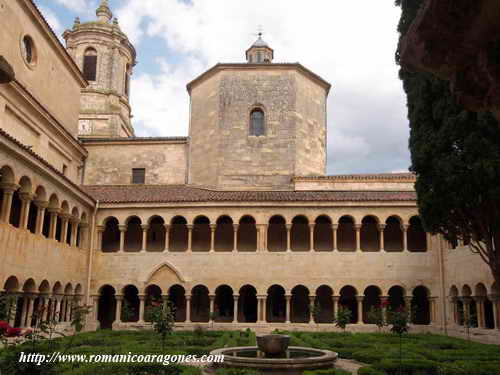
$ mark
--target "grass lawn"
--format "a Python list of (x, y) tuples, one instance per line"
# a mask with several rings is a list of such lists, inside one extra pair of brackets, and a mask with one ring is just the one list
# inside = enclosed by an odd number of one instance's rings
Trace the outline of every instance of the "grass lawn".
[[(201, 375), (200, 369), (180, 365), (144, 364), (107, 364), (61, 363), (39, 366), (32, 364), (18, 362), (19, 352), (51, 353), (57, 351), (69, 354), (158, 354), (174, 354), (199, 355), (207, 354), (213, 349), (222, 347), (255, 345), (255, 333), (247, 331), (221, 331), (175, 332), (167, 338), (165, 349), (163, 351), (158, 335), (151, 331), (116, 331), (103, 330), (95, 332), (84, 333), (71, 337), (54, 340), (51, 347), (47, 341), (37, 343), (34, 349), (30, 342), (17, 347), (0, 351), (0, 374), (48, 374), (106, 375), (119, 374), (176, 374)], [(403, 364), (404, 374), (416, 375), (500, 375), (500, 346), (481, 344), (444, 336), (424, 334), (409, 334), (402, 339)], [(292, 337), (291, 345), (311, 347), (336, 351), (343, 359), (353, 359), (369, 365), (360, 370), (361, 375), (399, 375), (399, 337), (391, 334), (363, 333), (352, 334), (304, 332), (289, 332)], [(219, 370), (218, 375), (237, 375), (249, 374), (253, 372)], [(344, 375), (343, 371), (318, 371), (305, 374)]]

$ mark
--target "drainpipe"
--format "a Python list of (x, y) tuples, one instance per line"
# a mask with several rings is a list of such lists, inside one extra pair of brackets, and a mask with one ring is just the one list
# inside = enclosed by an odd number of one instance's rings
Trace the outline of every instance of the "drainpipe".
[[(92, 303), (90, 294), (91, 282), (92, 270), (93, 260), (94, 242), (94, 237), (96, 225), (95, 226), (97, 212), (99, 207), (99, 200), (97, 200), (92, 217), (91, 231), (90, 238), (90, 242), (88, 260), (87, 280), (86, 297), (86, 306), (92, 306)], [(95, 314), (89, 314), (86, 318), (86, 323), (88, 323), (89, 316), (93, 316)], [(92, 307), (95, 308), (97, 307)]]

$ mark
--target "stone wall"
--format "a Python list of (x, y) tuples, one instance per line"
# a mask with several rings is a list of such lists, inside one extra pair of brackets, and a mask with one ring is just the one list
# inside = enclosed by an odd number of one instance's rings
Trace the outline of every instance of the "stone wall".
[[(191, 139), (190, 183), (228, 190), (255, 189), (292, 189), (291, 177), (298, 174), (323, 174), (325, 170), (326, 154), (326, 115), (325, 111), (326, 89), (308, 78), (293, 65), (284, 67), (265, 64), (261, 66), (252, 66), (225, 67), (219, 70), (214, 68), (214, 73), (191, 89), (192, 106), (190, 135)], [(265, 134), (261, 136), (249, 136), (250, 114), (253, 108), (261, 108), (265, 114)]]
[(106, 184), (110, 185), (123, 184), (131, 184), (132, 168), (146, 168), (146, 184), (186, 184), (187, 154), (187, 144), (185, 140), (171, 141), (160, 141), (147, 140), (141, 141), (124, 139), (119, 142), (93, 141), (85, 141), (85, 146), (89, 153), (85, 168), (84, 185), (97, 185)]

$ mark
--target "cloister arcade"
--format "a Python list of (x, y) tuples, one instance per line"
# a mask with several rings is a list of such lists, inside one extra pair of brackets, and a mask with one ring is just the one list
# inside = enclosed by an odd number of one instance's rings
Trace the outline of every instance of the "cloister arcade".
[(71, 208), (67, 200), (61, 200), (57, 193), (49, 194), (43, 185), (34, 186), (31, 179), (25, 175), (17, 179), (12, 169), (8, 166), (3, 166), (0, 170), (0, 223), (7, 223), (16, 228), (27, 230), (34, 234), (43, 236), (71, 246), (81, 247), (86, 239), (89, 226), (86, 214), (82, 208), (75, 206)]
[(254, 286), (247, 284), (238, 289), (224, 283), (211, 290), (206, 285), (198, 284), (187, 290), (183, 285), (177, 284), (166, 287), (153, 284), (147, 286), (141, 293), (135, 285), (128, 285), (118, 290), (107, 283), (99, 289), (99, 294), (93, 296), (95, 309), (94, 317), (99, 323), (101, 328), (111, 328), (113, 323), (144, 323), (148, 319), (147, 310), (156, 301), (169, 300), (173, 305), (175, 322), (198, 323), (300, 323), (313, 324), (332, 323), (334, 314), (340, 306), (345, 306), (352, 311), (352, 324), (369, 324), (367, 312), (374, 306), (380, 306), (382, 301), (388, 301), (390, 305), (396, 308), (400, 306), (411, 306), (416, 313), (413, 317), (413, 324), (428, 325), (436, 321), (436, 299), (425, 286), (417, 286), (408, 294), (402, 286), (393, 285), (385, 297), (379, 287), (372, 285), (361, 291), (350, 285), (343, 286), (336, 295), (329, 285), (322, 285), (314, 289), (299, 284), (289, 290), (278, 284), (269, 285), (265, 294), (259, 294)]
[(82, 304), (83, 299), (83, 292), (81, 284), (77, 283), (76, 285), (70, 282), (64, 284), (59, 281), (54, 282), (52, 285), (47, 280), (37, 283), (33, 278), (29, 278), (21, 284), (16, 276), (9, 276), (4, 284), (2, 294), (7, 294), (13, 298), (13, 302), (10, 306), (9, 314), (10, 318), (9, 324), (14, 327), (26, 328), (35, 326), (38, 318), (44, 321), (55, 321), (61, 323), (71, 322), (74, 306)]
[(450, 306), (450, 316), (452, 323), (463, 326), (475, 327), (485, 329), (500, 329), (500, 289), (495, 283), (492, 285), (489, 293), (484, 283), (478, 283), (472, 288), (468, 284), (464, 284), (460, 289), (453, 284), (449, 290), (448, 299)]
[(390, 216), (383, 220), (373, 215), (366, 215), (358, 225), (352, 216), (347, 215), (341, 216), (336, 223), (328, 215), (320, 215), (314, 218), (309, 218), (304, 215), (297, 215), (288, 222), (282, 215), (273, 215), (263, 224), (258, 224), (253, 216), (245, 215), (238, 219), (224, 214), (212, 221), (205, 215), (198, 215), (191, 221), (182, 216), (175, 216), (168, 222), (156, 214), (143, 222), (138, 216), (130, 216), (122, 223), (115, 217), (111, 216), (104, 219), (98, 227), (98, 244), (103, 252), (139, 252), (143, 251), (158, 252), (168, 251), (173, 252), (252, 252), (264, 249), (271, 252), (339, 251), (348, 252), (376, 252), (380, 251), (393, 252), (427, 252), (429, 235), (424, 231), (418, 216), (410, 217), (407, 223), (396, 215)]

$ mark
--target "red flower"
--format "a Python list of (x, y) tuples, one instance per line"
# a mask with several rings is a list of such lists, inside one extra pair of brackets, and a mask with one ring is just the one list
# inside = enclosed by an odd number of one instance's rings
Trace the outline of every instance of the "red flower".
[(157, 307), (161, 306), (161, 303), (154, 301), (151, 302), (152, 306)]
[(4, 321), (0, 321), (0, 334), (3, 334), (8, 331), (11, 327), (8, 323), (9, 322)]
[(389, 306), (390, 305), (389, 300), (385, 300), (381, 303), (381, 307), (382, 307), (384, 308)]
[(20, 336), (22, 331), (21, 328), (15, 328), (9, 327), (9, 328), (6, 332), (6, 336), (9, 337), (16, 337)]

